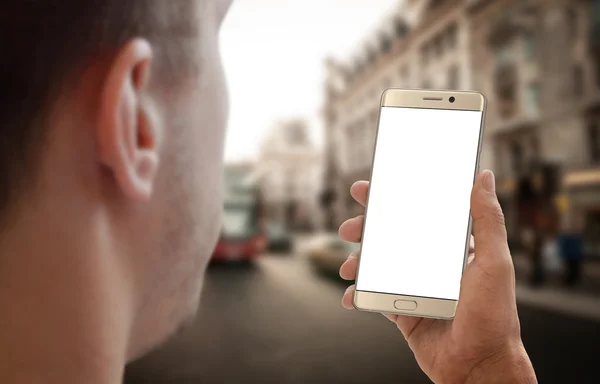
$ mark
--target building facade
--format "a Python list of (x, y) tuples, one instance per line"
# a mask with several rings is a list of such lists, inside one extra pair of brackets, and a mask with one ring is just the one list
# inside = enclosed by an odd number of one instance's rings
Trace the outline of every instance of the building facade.
[(561, 227), (565, 229), (583, 228), (590, 244), (600, 237), (600, 0), (447, 0), (409, 1), (400, 4), (366, 40), (355, 57), (344, 62), (328, 60), (323, 115), (325, 126), (325, 182), (321, 203), (327, 215), (326, 224), (333, 229), (349, 217), (362, 213), (362, 209), (350, 197), (348, 189), (355, 180), (369, 179), (380, 96), (387, 87), (474, 90), (482, 92), (488, 100), (481, 166), (496, 171), (499, 197), (505, 211), (510, 237), (518, 236), (516, 193), (520, 178), (537, 162), (556, 164), (560, 172)]
[(307, 124), (301, 120), (292, 120), (278, 123), (262, 144), (257, 163), (257, 173), (262, 196), (264, 200), (266, 216), (269, 221), (281, 223), (291, 230), (313, 229), (321, 226), (320, 221), (321, 216), (318, 201), (322, 183), (322, 171), (320, 153), (310, 138)]
[(365, 40), (356, 56), (344, 63), (329, 59), (326, 64), (328, 74), (325, 86), (325, 101), (322, 113), (325, 125), (325, 165), (324, 192), (321, 200), (327, 228), (334, 229), (345, 219), (362, 213), (363, 209), (353, 201), (348, 191), (354, 180), (369, 180), (372, 162), (377, 120), (382, 92), (388, 88), (422, 88), (472, 90), (471, 62), (469, 54), (470, 42), (468, 23), (468, 8), (465, 2), (456, 0), (435, 1), (410, 0), (403, 2), (381, 22), (380, 26)]
[(528, 1), (506, 0), (502, 1), (472, 1), (469, 7), (469, 16), (472, 33), (471, 50), (475, 70), (474, 87), (488, 97), (484, 154), (498, 178), (498, 192), (505, 211), (510, 236), (517, 237), (515, 194), (519, 179), (533, 163), (540, 162), (557, 164), (562, 175), (562, 229), (586, 229), (589, 239), (600, 238), (600, 216), (596, 213), (600, 208), (600, 180), (598, 132), (600, 70), (597, 41), (598, 23), (598, 1), (534, 0)]

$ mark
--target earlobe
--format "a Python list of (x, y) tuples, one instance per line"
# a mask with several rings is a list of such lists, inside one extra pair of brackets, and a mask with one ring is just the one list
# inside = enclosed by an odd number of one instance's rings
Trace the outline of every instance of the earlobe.
[(157, 143), (157, 130), (158, 122), (153, 118), (151, 113), (152, 105), (142, 100), (138, 109), (139, 113), (136, 133), (135, 156), (135, 163), (136, 167), (135, 172), (131, 176), (136, 177), (129, 180), (130, 186), (130, 191), (128, 195), (142, 199), (148, 199), (151, 195), (155, 177), (159, 162)]
[(100, 163), (111, 170), (118, 187), (127, 197), (144, 201), (150, 197), (159, 160), (157, 146), (158, 122), (153, 118), (152, 103), (146, 101), (147, 84), (149, 80), (152, 57), (152, 51), (148, 41), (136, 39), (127, 43), (117, 54), (107, 73), (104, 84), (96, 130), (100, 159)]
[(121, 181), (129, 184), (127, 187), (128, 190), (127, 195), (130, 197), (142, 200), (146, 200), (150, 198), (152, 191), (155, 177), (158, 166), (158, 156), (156, 151), (152, 150), (153, 151), (143, 151), (138, 153), (138, 157), (135, 163), (136, 167), (135, 171), (130, 173), (127, 179)]

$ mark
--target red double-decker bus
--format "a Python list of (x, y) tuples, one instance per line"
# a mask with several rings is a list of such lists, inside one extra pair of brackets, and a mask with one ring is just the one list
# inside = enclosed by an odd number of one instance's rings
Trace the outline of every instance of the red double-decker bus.
[(213, 261), (234, 262), (240, 261), (247, 262), (254, 260), (266, 250), (266, 239), (262, 215), (263, 209), (259, 191), (252, 179), (252, 171), (250, 166), (245, 165), (226, 166), (225, 175), (225, 191), (222, 233), (213, 253)]

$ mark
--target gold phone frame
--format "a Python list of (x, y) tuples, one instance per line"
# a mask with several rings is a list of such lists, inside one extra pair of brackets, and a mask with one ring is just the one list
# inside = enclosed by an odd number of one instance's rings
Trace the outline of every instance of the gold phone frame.
[[(382, 96), (377, 122), (377, 131), (375, 139), (372, 164), (374, 164), (381, 112), (382, 107), (394, 107), (478, 111), (482, 112), (479, 138), (475, 169), (474, 180), (479, 170), (480, 160), (483, 138), (486, 107), (487, 101), (481, 93), (475, 92), (459, 91), (387, 89)], [(353, 304), (355, 308), (362, 311), (377, 312), (440, 319), (452, 319), (455, 315), (458, 300), (441, 299), (395, 294), (381, 293), (355, 290)], [(465, 241), (465, 253), (463, 263), (463, 273), (466, 266), (469, 253), (469, 245), (472, 228), (472, 219), (469, 212), (469, 221)], [(361, 238), (363, 238), (368, 214), (368, 204), (370, 192), (369, 187), (364, 222)], [(358, 283), (360, 274), (360, 253), (359, 253), (356, 283)], [(452, 104), (448, 98), (455, 96), (455, 100)], [(372, 166), (369, 181), (372, 177), (373, 167)]]

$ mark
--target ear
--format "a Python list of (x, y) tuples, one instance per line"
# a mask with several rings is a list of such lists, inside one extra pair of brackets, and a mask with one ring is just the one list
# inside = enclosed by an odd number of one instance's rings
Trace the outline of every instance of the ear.
[(133, 39), (121, 48), (107, 73), (100, 101), (100, 109), (96, 129), (101, 164), (112, 171), (119, 187), (127, 197), (140, 200), (147, 200), (151, 195), (159, 160), (157, 144), (160, 127), (158, 120), (153, 118), (155, 114), (152, 108), (152, 104), (147, 96), (147, 91), (152, 59), (152, 50), (150, 44), (142, 39)]

